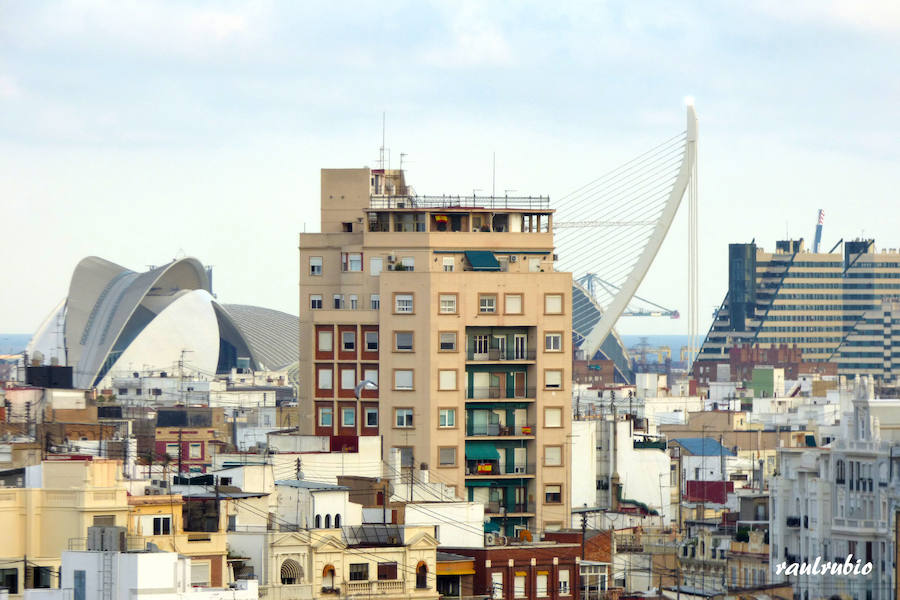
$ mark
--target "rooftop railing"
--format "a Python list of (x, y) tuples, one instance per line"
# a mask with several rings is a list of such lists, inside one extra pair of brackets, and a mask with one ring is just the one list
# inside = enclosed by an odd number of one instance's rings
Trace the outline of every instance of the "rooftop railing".
[(545, 211), (550, 209), (550, 200), (548, 196), (417, 196), (398, 196), (374, 195), (370, 198), (370, 209), (426, 209), (457, 208), (506, 209), (514, 209), (537, 210)]

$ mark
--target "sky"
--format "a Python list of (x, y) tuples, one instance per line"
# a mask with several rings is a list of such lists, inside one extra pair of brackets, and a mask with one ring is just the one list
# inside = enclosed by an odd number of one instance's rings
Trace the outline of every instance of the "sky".
[[(215, 292), (222, 302), (255, 304), (298, 314), (298, 233), (318, 231), (319, 169), (377, 165), (385, 115), (385, 143), (395, 168), (400, 159), (418, 193), (469, 194), (492, 187), (492, 156), (496, 156), (496, 189), (559, 198), (684, 129), (684, 98), (693, 96), (699, 119), (700, 327), (703, 334), (727, 287), (727, 244), (754, 240), (768, 249), (785, 236), (812, 238), (818, 208), (826, 210), (824, 247), (842, 238), (874, 237), (879, 248), (900, 247), (900, 4), (892, 0), (851, 1), (817, 0), (738, 2), (370, 2), (156, 2), (123, 0), (0, 2), (0, 222), (6, 257), (0, 289), (0, 333), (31, 333), (66, 294), (72, 270), (81, 258), (95, 254), (138, 271), (187, 254), (213, 266)], [(687, 314), (687, 233), (686, 202), (638, 294)], [(622, 333), (685, 334), (688, 320), (625, 318), (618, 322)]]

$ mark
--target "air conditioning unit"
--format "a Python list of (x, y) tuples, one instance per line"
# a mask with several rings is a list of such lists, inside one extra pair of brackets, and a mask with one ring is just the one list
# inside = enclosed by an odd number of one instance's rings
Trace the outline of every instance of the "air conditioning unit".
[(552, 256), (553, 260), (554, 261), (558, 261), (558, 254), (554, 253)]
[(499, 545), (500, 540), (500, 536), (492, 532), (487, 532), (489, 533), (485, 533), (485, 546), (494, 546)]
[(514, 469), (514, 473), (517, 474), (522, 474), (526, 473), (526, 467), (524, 466), (515, 466)]
[(388, 261), (388, 263), (395, 263), (396, 261), (396, 257), (393, 255), (388, 255), (387, 259)]
[(518, 256), (514, 255), (510, 255), (509, 258), (509, 262), (517, 262), (518, 260)]

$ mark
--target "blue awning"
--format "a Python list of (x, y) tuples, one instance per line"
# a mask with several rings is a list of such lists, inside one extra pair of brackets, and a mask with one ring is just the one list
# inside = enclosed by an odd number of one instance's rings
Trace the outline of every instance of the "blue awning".
[(466, 458), (472, 460), (499, 460), (499, 454), (493, 442), (466, 442), (465, 452)]
[(476, 251), (465, 251), (465, 255), (473, 270), (478, 271), (500, 271), (500, 265), (493, 252), (484, 250)]

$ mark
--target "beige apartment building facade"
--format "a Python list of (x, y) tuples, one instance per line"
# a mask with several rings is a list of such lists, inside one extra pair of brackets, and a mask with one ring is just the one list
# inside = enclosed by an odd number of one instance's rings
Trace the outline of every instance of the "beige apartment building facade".
[[(485, 528), (509, 535), (566, 524), (569, 504), (567, 436), (571, 429), (571, 274), (554, 271), (552, 212), (547, 198), (416, 196), (405, 182), (403, 172), (363, 168), (322, 170), (321, 233), (300, 235), (300, 414), (304, 433), (335, 436), (383, 435), (385, 455), (399, 449), (402, 470), (427, 468), (430, 479), (454, 486), (459, 497), (484, 503), (490, 522)], [(357, 384), (369, 380), (378, 389), (362, 389), (356, 399)]]

